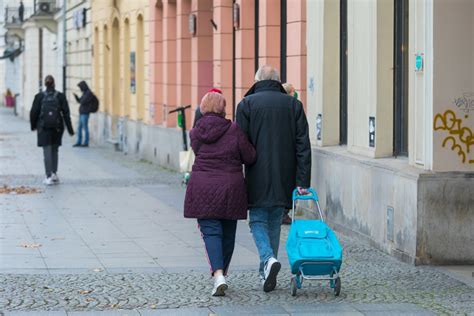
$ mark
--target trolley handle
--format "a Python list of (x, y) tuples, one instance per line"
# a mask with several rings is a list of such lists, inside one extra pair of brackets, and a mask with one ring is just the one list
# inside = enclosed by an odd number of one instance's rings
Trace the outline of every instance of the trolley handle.
[(307, 189), (308, 193), (309, 194), (302, 195), (298, 193), (298, 189), (294, 189), (292, 197), (294, 202), (294, 200), (314, 200), (318, 201), (319, 200), (318, 195), (314, 189), (310, 187), (310, 188)]

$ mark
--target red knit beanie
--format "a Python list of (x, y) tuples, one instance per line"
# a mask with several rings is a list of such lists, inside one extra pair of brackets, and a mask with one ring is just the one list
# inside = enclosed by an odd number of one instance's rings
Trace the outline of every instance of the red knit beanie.
[(222, 91), (220, 89), (216, 88), (213, 88), (209, 90), (208, 93), (211, 92), (215, 92), (221, 94), (222, 94)]

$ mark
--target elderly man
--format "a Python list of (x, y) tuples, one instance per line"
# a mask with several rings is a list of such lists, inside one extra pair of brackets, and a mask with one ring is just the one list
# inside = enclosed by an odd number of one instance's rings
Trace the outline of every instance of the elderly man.
[(295, 98), (287, 94), (280, 82), (278, 71), (270, 66), (263, 66), (256, 72), (255, 79), (256, 83), (252, 86), (238, 106), (236, 116), (237, 123), (246, 134), (256, 149), (257, 159), (253, 165), (246, 167), (246, 183), (248, 192), (249, 214), (249, 224), (260, 258), (260, 273), (265, 293), (274, 290), (278, 273), (281, 267), (277, 259), (280, 237), (280, 230), (282, 218), (285, 209), (291, 208), (292, 200), (292, 191), (296, 186), (303, 195), (310, 184), (311, 162), (311, 152), (308, 131), (308, 125), (302, 103)]

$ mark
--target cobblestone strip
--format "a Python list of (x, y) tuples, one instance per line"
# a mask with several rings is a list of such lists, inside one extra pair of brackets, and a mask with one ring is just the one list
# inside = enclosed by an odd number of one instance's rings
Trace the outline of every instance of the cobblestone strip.
[(233, 273), (228, 279), (229, 287), (226, 298), (214, 298), (209, 295), (211, 288), (211, 279), (201, 273), (112, 274), (48, 275), (30, 275), (6, 274), (0, 275), (0, 310), (6, 311), (17, 310), (62, 310), (79, 311), (102, 310), (224, 306), (234, 305), (291, 304), (324, 302), (345, 303), (412, 303), (439, 314), (474, 314), (474, 289), (429, 267), (416, 267), (402, 263), (360, 242), (340, 236), (345, 249), (342, 273), (342, 292), (340, 297), (335, 297), (332, 291), (326, 283), (304, 282), (303, 287), (295, 298), (291, 296), (289, 290), (290, 273), (284, 270), (280, 273), (278, 289), (271, 293), (263, 293), (255, 271), (245, 271)]

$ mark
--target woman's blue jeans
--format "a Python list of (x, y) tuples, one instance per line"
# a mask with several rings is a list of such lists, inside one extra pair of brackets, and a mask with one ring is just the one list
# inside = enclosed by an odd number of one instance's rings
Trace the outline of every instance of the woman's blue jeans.
[(78, 135), (77, 144), (82, 144), (82, 130), (84, 129), (85, 138), (84, 141), (84, 145), (88, 145), (89, 143), (89, 131), (88, 126), (89, 114), (80, 114), (79, 121), (78, 131)]

